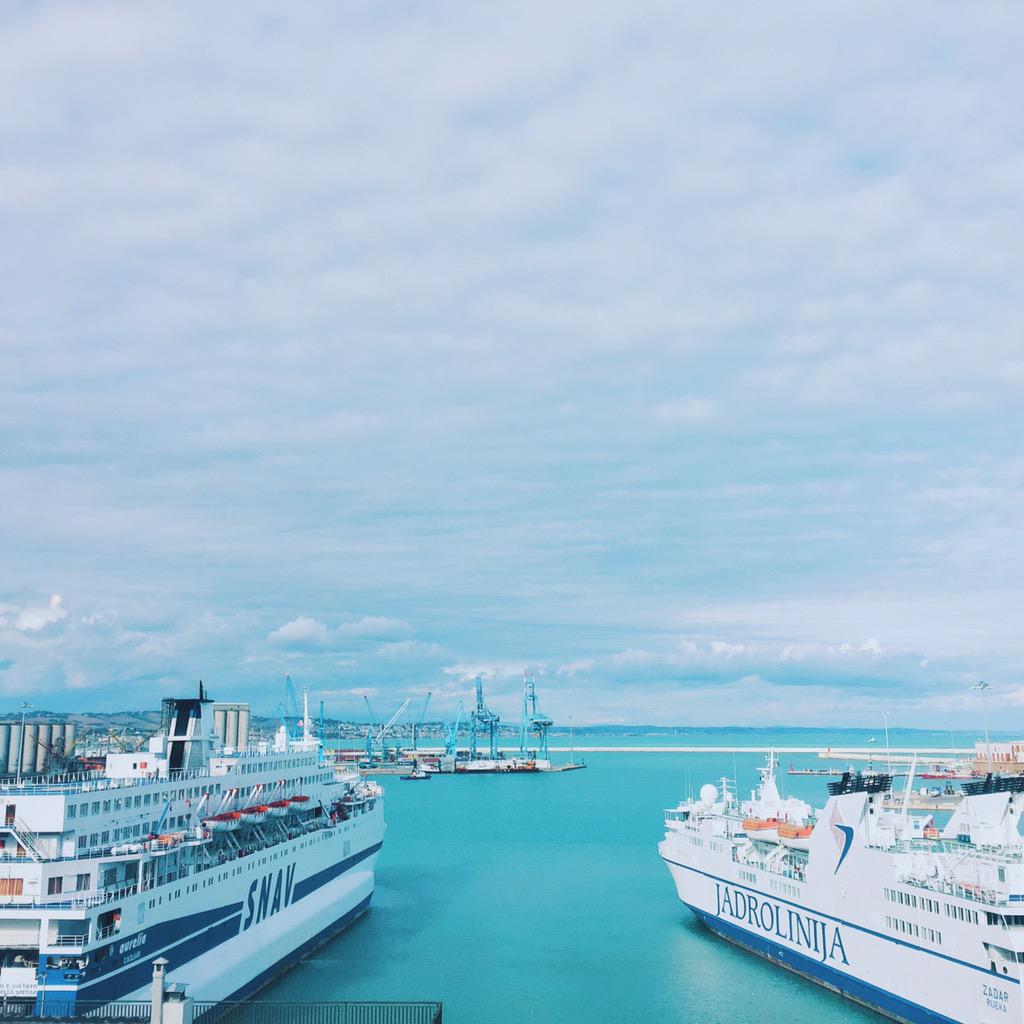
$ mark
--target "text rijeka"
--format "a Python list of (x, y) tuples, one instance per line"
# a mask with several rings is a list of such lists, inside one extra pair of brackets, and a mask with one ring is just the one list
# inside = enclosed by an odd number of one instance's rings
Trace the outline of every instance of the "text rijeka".
[(834, 925), (793, 908), (782, 906), (772, 901), (733, 887), (716, 883), (717, 917), (731, 917), (763, 932), (811, 952), (822, 962), (829, 960), (849, 965), (840, 929)]

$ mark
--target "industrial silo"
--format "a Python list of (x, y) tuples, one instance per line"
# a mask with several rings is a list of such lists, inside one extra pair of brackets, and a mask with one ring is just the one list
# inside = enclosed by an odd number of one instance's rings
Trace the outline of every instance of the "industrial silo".
[[(37, 735), (35, 749), (35, 756), (33, 768), (36, 773), (43, 773), (46, 769), (51, 750), (51, 744), (52, 726), (48, 723), (40, 723), (37, 727)], [(62, 734), (62, 726), (56, 726)]]
[(39, 728), (38, 723), (25, 723), (24, 734), (21, 756), (21, 773), (32, 773), (35, 767), (35, 762)]
[(243, 750), (247, 748), (248, 744), (250, 724), (250, 709), (247, 704), (239, 705), (238, 712), (238, 748)]

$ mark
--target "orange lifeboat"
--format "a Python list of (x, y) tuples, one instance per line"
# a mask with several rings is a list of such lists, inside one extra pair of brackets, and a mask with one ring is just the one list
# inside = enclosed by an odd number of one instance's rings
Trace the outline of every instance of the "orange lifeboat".
[(779, 839), (779, 832), (780, 820), (776, 818), (745, 818), (742, 824), (743, 830), (749, 838), (767, 842), (777, 843)]
[(805, 851), (809, 850), (810, 839), (814, 827), (810, 825), (799, 825), (786, 822), (778, 824), (778, 836), (783, 845), (795, 849)]

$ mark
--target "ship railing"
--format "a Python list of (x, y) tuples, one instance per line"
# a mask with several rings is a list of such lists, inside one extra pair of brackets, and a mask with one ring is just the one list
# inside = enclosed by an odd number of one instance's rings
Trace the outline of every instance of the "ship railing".
[(10, 897), (0, 896), (0, 907), (7, 909), (41, 909), (82, 910), (112, 902), (136, 894), (139, 890), (138, 884), (130, 886), (82, 897), (67, 899), (54, 899), (48, 896), (44, 896), (28, 899), (18, 896)]
[(52, 941), (44, 943), (46, 948), (82, 948), (88, 941), (88, 933), (76, 934), (59, 935)]
[(943, 838), (931, 839), (897, 839), (888, 844), (876, 843), (867, 843), (867, 847), (902, 853), (945, 853), (961, 856), (969, 855), (981, 860), (1006, 864), (1020, 864), (1024, 859), (1024, 847), (1012, 848), (982, 844), (973, 844), (954, 839)]
[(106, 1002), (79, 1000), (70, 1001), (56, 993), (51, 996), (41, 994), (39, 1002), (16, 1002), (0, 1001), (0, 1019), (47, 1020), (63, 1020), (68, 1024), (86, 1020), (95, 1022), (118, 1021), (151, 1021), (153, 1009), (151, 1002), (127, 1001)]
[(965, 899), (973, 902), (996, 906), (1005, 906), (1011, 901), (1008, 893), (969, 884), (965, 884), (949, 879), (940, 878), (933, 880), (927, 880), (909, 877), (899, 878), (900, 883), (911, 887), (931, 892)]

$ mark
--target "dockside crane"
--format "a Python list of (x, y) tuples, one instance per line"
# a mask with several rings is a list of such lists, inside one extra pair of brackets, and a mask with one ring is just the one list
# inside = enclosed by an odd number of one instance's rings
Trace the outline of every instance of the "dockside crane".
[(411, 750), (416, 753), (417, 750), (418, 730), (423, 724), (431, 698), (432, 692), (428, 691), (425, 698), (417, 720), (412, 724), (411, 731)]
[(553, 724), (553, 720), (539, 710), (534, 676), (524, 673), (523, 705), (521, 723), (520, 751), (524, 758), (529, 756), (528, 743), (528, 734), (532, 732), (537, 733), (537, 757), (542, 760), (548, 760), (548, 730)]
[(446, 726), (445, 749), (445, 755), (454, 759), (457, 757), (458, 741), (458, 733), (464, 711), (464, 706), (462, 701), (460, 700), (454, 722)]
[(383, 724), (378, 727), (375, 723), (368, 697), (363, 696), (370, 716), (370, 726), (367, 734), (366, 749), (368, 759), (373, 760), (377, 756), (382, 763), (386, 760), (388, 752), (387, 743), (387, 735), (401, 716), (406, 710), (410, 702), (407, 697), (389, 719)]
[(299, 724), (302, 719), (302, 714), (300, 710), (296, 690), (289, 674), (285, 675), (285, 699), (277, 705), (276, 712), (284, 727), (289, 741), (298, 738), (299, 730)]
[(482, 677), (478, 674), (475, 679), (476, 697), (476, 704), (475, 709), (470, 716), (470, 758), (477, 758), (478, 731), (488, 736), (488, 757), (495, 761), (498, 757), (498, 724), (500, 720), (500, 716), (488, 708), (484, 702)]

